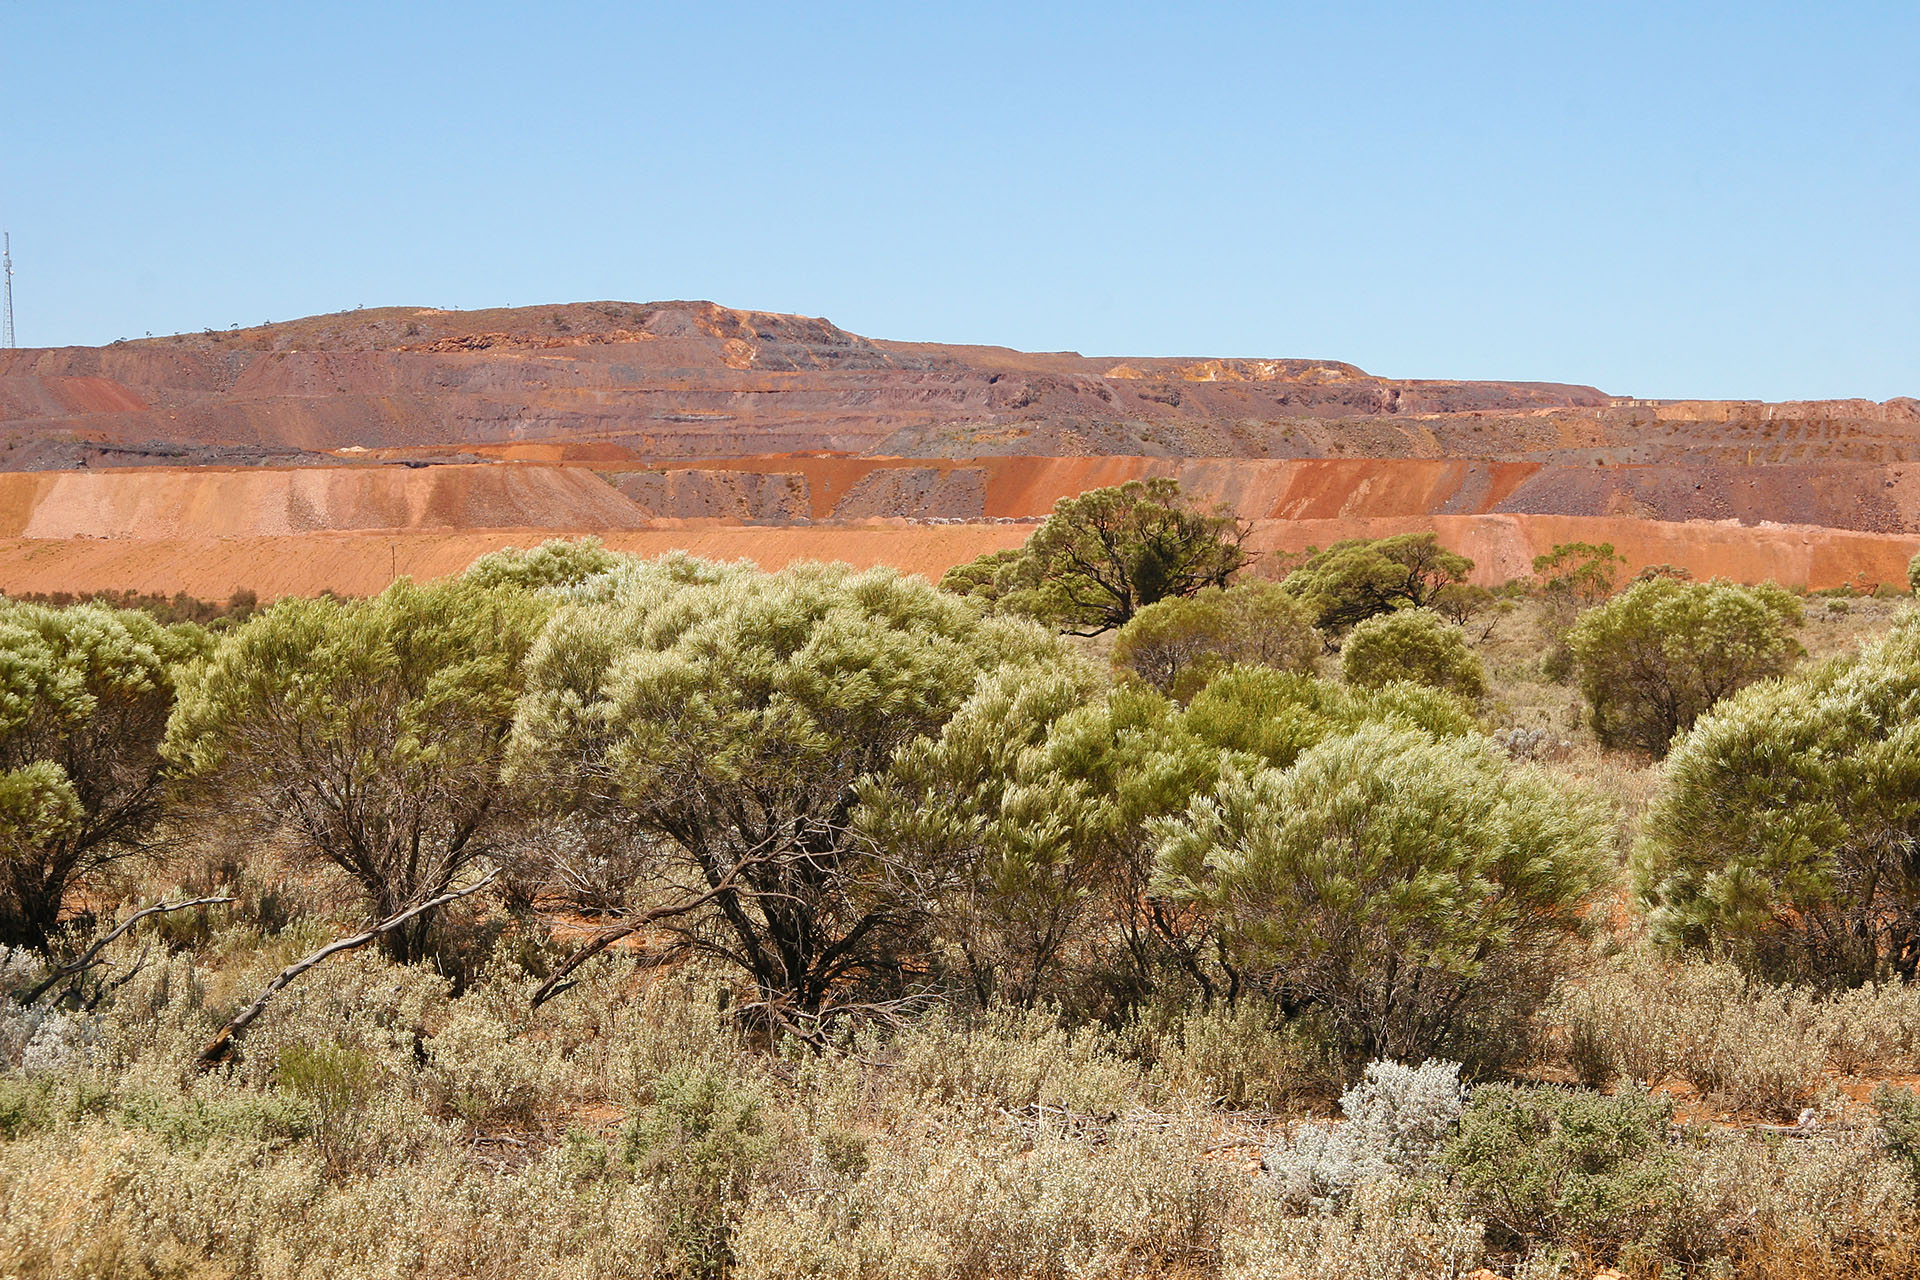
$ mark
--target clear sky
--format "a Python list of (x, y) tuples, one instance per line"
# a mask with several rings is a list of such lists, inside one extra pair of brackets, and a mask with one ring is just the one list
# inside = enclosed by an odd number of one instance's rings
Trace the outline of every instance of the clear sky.
[(1635, 395), (1765, 398), (1920, 395), (1920, 4), (1688, 3), (964, 4), (26, 4), (0, 8), (0, 221), (13, 235), (19, 341), (78, 344), (393, 303), (461, 307), (603, 299), (709, 298), (727, 305), (819, 315), (871, 336), (1128, 354), (1344, 358), (1382, 375), (1565, 380)]

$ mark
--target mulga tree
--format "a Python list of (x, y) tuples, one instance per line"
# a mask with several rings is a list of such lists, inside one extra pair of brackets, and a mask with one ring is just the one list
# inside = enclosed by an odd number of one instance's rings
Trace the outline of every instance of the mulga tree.
[(852, 998), (891, 999), (926, 975), (920, 935), (937, 895), (940, 871), (867, 836), (853, 820), (863, 781), (885, 768), (906, 743), (937, 732), (969, 698), (984, 673), (1054, 651), (1059, 640), (1027, 622), (983, 618), (975, 606), (892, 571), (802, 564), (773, 574), (709, 567), (674, 576), (637, 568), (621, 584), (559, 612), (531, 655), (513, 752), (515, 777), (562, 809), (588, 815), (597, 841), (618, 843), (630, 893), (612, 912), (670, 911), (658, 924), (682, 944), (742, 969), (759, 990), (758, 1011), (770, 1021), (802, 1029)]
[(1227, 588), (1205, 588), (1191, 596), (1163, 600), (1143, 608), (1114, 637), (1113, 660), (1115, 667), (1133, 673), (1163, 693), (1190, 692), (1220, 667), (1239, 663), (1312, 674), (1324, 645), (1304, 604), (1272, 582), (1243, 582)]
[(1373, 689), (1397, 681), (1408, 681), (1445, 690), (1468, 699), (1479, 699), (1486, 691), (1484, 666), (1461, 630), (1430, 609), (1404, 609), (1372, 617), (1356, 625), (1342, 646), (1340, 669), (1345, 682)]
[(1185, 972), (1205, 997), (1221, 988), (1205, 938), (1189, 927), (1188, 913), (1148, 895), (1151, 857), (1145, 819), (1176, 811), (1218, 777), (1220, 751), (1181, 728), (1179, 707), (1156, 692), (1133, 684), (1111, 690), (1080, 661), (1056, 660), (998, 672), (934, 737), (913, 743), (863, 789), (857, 820), (873, 840), (942, 870), (933, 938), (954, 953), (956, 968), (979, 1003), (1056, 1001), (1085, 1014), (1112, 1014), (1140, 1001), (1170, 972)]
[(1445, 736), (1469, 732), (1473, 720), (1464, 705), (1448, 694), (1404, 684), (1369, 692), (1267, 668), (1237, 667), (1220, 672), (1185, 708), (1136, 682), (1104, 690), (1078, 662), (1009, 669), (988, 681), (936, 737), (910, 745), (864, 790), (858, 818), (877, 841), (945, 869), (936, 937), (953, 949), (977, 999), (1079, 1003), (1083, 1013), (1115, 1016), (1171, 986), (1209, 1002), (1241, 995), (1240, 972), (1202, 908), (1157, 891), (1151, 820), (1181, 813), (1195, 796), (1212, 791), (1224, 766), (1245, 771), (1291, 764), (1300, 752), (1332, 735), (1378, 720)]
[(1224, 507), (1202, 508), (1184, 496), (1176, 479), (1161, 477), (1093, 490), (1061, 501), (1018, 553), (996, 552), (950, 571), (941, 584), (956, 593), (984, 596), (1006, 610), (1032, 616), (1070, 634), (1094, 635), (1125, 625), (1139, 610), (1158, 601), (1225, 585), (1250, 559), (1243, 546), (1249, 527)]
[(143, 613), (83, 605), (60, 609), (9, 602), (0, 605), (0, 944), (47, 950), (74, 892), (111, 861), (146, 849), (161, 811), (164, 764), (159, 748), (175, 698), (176, 671), (208, 646), (207, 634), (189, 623), (165, 628)]
[(477, 586), (516, 586), (531, 590), (574, 587), (631, 559), (606, 548), (598, 537), (589, 536), (576, 539), (550, 539), (531, 549), (511, 547), (487, 554), (474, 561), (462, 576)]
[[(464, 867), (502, 854), (512, 838), (515, 813), (500, 773), (520, 686), (520, 665), (551, 606), (533, 592), (456, 580), (423, 587), (405, 579), (369, 600), (285, 599), (226, 637), (210, 658), (185, 677), (164, 745), (187, 795), (223, 819), (284, 837), (303, 859), (336, 866), (359, 884), (370, 916), (381, 921), (446, 892)], [(381, 945), (397, 960), (415, 960), (424, 955), (432, 912), (381, 936)]]
[(1440, 546), (1436, 533), (1418, 532), (1377, 539), (1357, 539), (1338, 542), (1322, 551), (1313, 551), (1282, 581), (1285, 590), (1299, 598), (1310, 610), (1317, 627), (1339, 633), (1367, 618), (1401, 608), (1431, 606), (1450, 588), (1465, 581), (1474, 561)]

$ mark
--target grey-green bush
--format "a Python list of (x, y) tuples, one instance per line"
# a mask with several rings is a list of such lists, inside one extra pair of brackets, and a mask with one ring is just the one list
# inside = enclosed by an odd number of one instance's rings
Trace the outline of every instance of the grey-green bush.
[(1805, 652), (1790, 633), (1804, 618), (1798, 600), (1776, 585), (1742, 586), (1722, 580), (1696, 584), (1662, 576), (1639, 581), (1606, 603), (1582, 613), (1566, 637), (1596, 734), (1604, 744), (1631, 747), (1664, 757), (1675, 734), (1687, 728), (1719, 700), (1755, 682), (1785, 672)]
[(1408, 681), (1454, 693), (1466, 699), (1479, 699), (1486, 691), (1484, 666), (1459, 629), (1429, 609), (1405, 609), (1372, 617), (1357, 624), (1341, 646), (1341, 677), (1348, 683), (1366, 688), (1377, 688), (1396, 681)]

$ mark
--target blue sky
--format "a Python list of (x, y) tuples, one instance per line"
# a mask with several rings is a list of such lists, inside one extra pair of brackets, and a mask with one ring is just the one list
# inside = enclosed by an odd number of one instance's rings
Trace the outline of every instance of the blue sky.
[(872, 336), (1115, 354), (1344, 358), (1386, 376), (1557, 379), (1643, 396), (1768, 397), (1920, 395), (1920, 7), (1911, 3), (1132, 5), (498, 5), (8, 5), (0, 32), (0, 223), (13, 233), (20, 342), (85, 343), (391, 303), (465, 307), (598, 299), (710, 298), (728, 305), (820, 315)]

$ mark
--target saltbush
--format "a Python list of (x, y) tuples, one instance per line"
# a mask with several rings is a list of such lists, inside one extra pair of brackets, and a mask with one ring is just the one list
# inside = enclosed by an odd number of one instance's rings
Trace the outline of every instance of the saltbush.
[(1485, 1085), (1475, 1090), (1440, 1158), (1462, 1191), (1472, 1212), (1486, 1222), (1492, 1243), (1517, 1252), (1538, 1241), (1566, 1242), (1589, 1252), (1611, 1254), (1628, 1245), (1646, 1246), (1658, 1241), (1677, 1193), (1678, 1160), (1670, 1148), (1671, 1103), (1634, 1091), (1611, 1096), (1556, 1086)]

